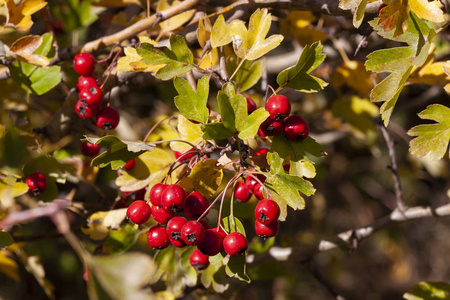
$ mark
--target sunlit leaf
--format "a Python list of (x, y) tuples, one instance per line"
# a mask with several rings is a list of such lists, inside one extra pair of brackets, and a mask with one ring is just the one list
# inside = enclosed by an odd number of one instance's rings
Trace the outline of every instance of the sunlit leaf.
[(445, 21), (444, 13), (441, 8), (443, 5), (440, 0), (435, 0), (431, 1), (427, 0), (409, 0), (408, 2), (411, 10), (419, 17), (432, 22), (439, 23)]
[(409, 26), (408, 21), (408, 16), (409, 12), (408, 1), (404, 0), (391, 0), (387, 2), (387, 6), (381, 9), (378, 24), (384, 31), (392, 31), (395, 27), (395, 31), (393, 31), (393, 36), (398, 36), (402, 34), (406, 31)]
[(378, 107), (367, 99), (362, 99), (356, 96), (354, 96), (349, 99), (340, 99), (334, 102), (332, 108), (333, 116), (344, 119), (352, 128), (358, 131), (366, 133), (375, 129), (375, 125), (372, 119), (376, 117), (379, 113)]
[[(252, 87), (258, 82), (262, 75), (264, 71), (264, 63), (262, 59), (252, 61), (245, 61), (241, 66), (236, 74), (232, 79), (238, 84), (240, 88), (240, 92), (244, 92)], [(229, 74), (233, 74), (237, 67), (238, 67), (238, 63), (235, 57), (227, 57), (227, 70)]]
[[(46, 56), (38, 54), (33, 54), (41, 45), (43, 41), (43, 37), (37, 35), (31, 36), (33, 35), (29, 35), (21, 38), (15, 41), (11, 46), (10, 51), (16, 55), (17, 59), (35, 65), (43, 67), (44, 66), (48, 66), (50, 61)], [(52, 42), (53, 38), (47, 39)]]
[(227, 26), (224, 19), (223, 15), (219, 15), (212, 28), (211, 35), (211, 48), (215, 48), (226, 45), (232, 42), (232, 40), (230, 32), (230, 25)]
[(450, 291), (450, 284), (443, 282), (420, 282), (412, 287), (410, 291), (409, 291), (403, 295), (403, 299), (412, 300), (439, 300), (437, 299), (447, 300), (449, 299)]
[(338, 67), (332, 75), (331, 82), (332, 86), (337, 88), (343, 86), (349, 87), (354, 90), (362, 97), (367, 96), (370, 92), (374, 86), (374, 82), (370, 72), (366, 70), (364, 66), (364, 62), (360, 61), (345, 61), (342, 65)]
[(206, 123), (209, 115), (209, 111), (207, 107), (207, 103), (209, 91), (209, 79), (206, 75), (198, 81), (197, 87), (197, 91), (194, 90), (188, 82), (188, 81), (182, 78), (178, 77), (174, 79), (174, 85), (179, 95), (175, 97), (175, 104), (182, 115), (188, 119), (196, 121), (202, 123)]
[(225, 271), (228, 276), (238, 278), (238, 279), (247, 283), (250, 283), (251, 281), (250, 277), (247, 275), (246, 266), (245, 255), (241, 255), (239, 256), (231, 256), (228, 262), (225, 267)]
[(12, 198), (17, 197), (24, 194), (28, 192), (28, 186), (23, 182), (17, 182), (17, 179), (11, 176), (7, 176), (7, 177), (0, 178), (0, 203), (6, 207), (9, 207), (10, 202)]
[(353, 26), (357, 28), (360, 26), (363, 20), (366, 7), (367, 4), (367, 0), (340, 0), (339, 7), (344, 10), (354, 10), (353, 21)]
[[(178, 14), (160, 23), (159, 24), (160, 29), (161, 27), (160, 35), (170, 32), (178, 28), (191, 19), (194, 14), (196, 10), (192, 8), (192, 10), (185, 11)], [(159, 2), (158, 0), (158, 5), (156, 11), (159, 12), (179, 3), (179, 1), (174, 1), (170, 6), (167, 0), (160, 0)]]
[(16, 7), (14, 0), (8, 0), (6, 1), (9, 14), (9, 23), (13, 25), (16, 29), (25, 31), (30, 29), (33, 24), (32, 20), (31, 15), (45, 7), (48, 3), (44, 0), (24, 0)]
[(432, 124), (425, 124), (416, 126), (410, 129), (407, 133), (408, 135), (417, 137), (410, 141), (410, 153), (416, 156), (421, 157), (428, 155), (430, 160), (439, 160), (445, 155), (448, 150), (448, 146), (450, 138), (450, 108), (439, 104), (434, 104), (427, 107), (425, 110), (417, 115), (422, 119), (435, 121), (438, 123)]
[[(160, 68), (164, 67), (164, 64), (158, 65), (152, 65), (150, 66), (140, 61), (143, 58), (137, 52), (136, 48), (132, 47), (125, 47), (124, 52), (125, 56), (119, 58), (116, 69), (119, 73), (128, 72), (157, 72)], [(148, 43), (155, 46), (156, 46), (156, 42)]]
[(109, 212), (103, 211), (101, 212), (97, 212), (91, 215), (87, 220), (87, 227), (81, 227), (82, 232), (87, 235), (89, 235), (90, 238), (94, 240), (101, 240), (107, 237), (109, 230), (106, 226), (104, 226), (103, 222), (108, 213)]
[(19, 282), (20, 278), (18, 273), (19, 269), (19, 267), (16, 261), (5, 254), (8, 252), (0, 251), (0, 273), (2, 273), (11, 278), (17, 282)]
[(127, 6), (131, 4), (135, 4), (141, 6), (142, 6), (142, 3), (138, 0), (96, 0), (94, 1), (90, 4), (96, 6), (115, 7), (123, 7)]
[(205, 161), (201, 161), (195, 165), (191, 172), (189, 176), (181, 180), (179, 184), (187, 190), (194, 190), (201, 193), (208, 198), (212, 196), (216, 192), (222, 181), (223, 176), (223, 172), (220, 166), (216, 166), (217, 160), (209, 159)]
[(133, 225), (127, 224), (126, 226), (118, 228), (117, 230), (109, 230), (107, 238), (103, 244), (102, 253), (111, 255), (116, 254), (122, 253), (129, 249), (137, 240), (138, 236), (138, 232)]
[[(178, 118), (178, 124), (177, 128), (180, 134), (180, 138), (194, 145), (196, 145), (204, 139), (202, 137), (203, 133), (202, 128), (202, 124), (196, 124), (190, 121), (181, 114)], [(171, 142), (170, 145), (171, 149), (175, 151), (184, 152), (189, 150), (193, 147), (187, 143), (181, 142)]]
[(203, 18), (205, 19), (200, 19), (198, 23), (197, 34), (197, 38), (200, 45), (203, 49), (205, 46), (207, 41), (210, 40), (212, 29), (212, 25), (208, 17)]

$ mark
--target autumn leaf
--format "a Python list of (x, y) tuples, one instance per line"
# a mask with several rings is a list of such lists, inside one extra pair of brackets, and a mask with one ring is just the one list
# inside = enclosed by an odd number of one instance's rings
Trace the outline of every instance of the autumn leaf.
[(250, 18), (249, 22), (248, 31), (243, 21), (239, 20), (235, 20), (229, 24), (234, 50), (237, 56), (243, 59), (252, 60), (257, 59), (278, 46), (283, 39), (283, 36), (278, 34), (273, 35), (267, 38), (266, 37), (271, 25), (271, 15), (269, 14), (267, 9), (257, 9)]
[(10, 51), (15, 55), (18, 60), (26, 62), (38, 66), (45, 67), (49, 65), (49, 59), (42, 55), (37, 54), (33, 54), (41, 45), (43, 41), (43, 37), (36, 35), (29, 35), (18, 39), (11, 45)]
[(417, 137), (410, 141), (410, 153), (418, 157), (423, 157), (428, 154), (430, 160), (438, 160), (442, 158), (448, 150), (448, 146), (450, 138), (450, 108), (439, 104), (434, 104), (429, 106), (417, 115), (422, 119), (435, 121), (438, 123), (432, 124), (425, 124), (416, 126), (410, 129), (407, 133), (408, 135)]
[(223, 15), (219, 15), (212, 28), (211, 35), (211, 47), (214, 48), (226, 45), (232, 42), (232, 38), (231, 38), (229, 25), (227, 26), (224, 19)]
[(426, 0), (409, 0), (408, 2), (411, 10), (419, 17), (432, 22), (439, 23), (445, 21), (444, 14), (442, 8), (441, 10), (442, 4), (440, 0), (432, 0), (434, 1)]
[[(170, 32), (178, 28), (191, 19), (195, 12), (195, 8), (178, 14), (158, 24), (161, 29), (159, 36), (161, 36), (166, 33)], [(171, 6), (167, 0), (160, 0), (159, 2), (158, 0), (157, 12), (159, 12), (169, 8), (172, 6), (176, 5), (181, 2), (179, 1), (174, 1)]]
[(199, 23), (196, 33), (197, 31), (197, 38), (200, 45), (203, 49), (205, 46), (207, 41), (210, 40), (212, 31), (212, 25), (208, 17), (204, 18), (206, 19), (201, 19), (200, 18)]
[[(443, 65), (443, 69), (444, 73), (448, 76), (450, 76), (450, 61), (446, 61)], [(446, 94), (450, 94), (450, 83), (444, 86), (444, 90), (448, 93)]]
[(373, 80), (370, 73), (366, 70), (362, 61), (346, 61), (340, 66), (339, 66), (333, 74), (331, 79), (331, 83), (333, 87), (338, 88), (342, 86), (347, 86), (355, 91), (362, 97), (368, 95), (374, 86)]
[(353, 21), (353, 26), (357, 28), (360, 26), (363, 20), (365, 12), (365, 9), (368, 1), (366, 0), (341, 0), (339, 4), (339, 7), (344, 10), (354, 10)]
[(43, 0), (24, 0), (16, 7), (14, 0), (7, 0), (7, 6), (9, 14), (9, 24), (12, 24), (16, 29), (25, 31), (30, 29), (33, 24), (32, 20), (31, 15), (38, 11), (48, 4)]
[(398, 36), (406, 31), (408, 27), (408, 13), (409, 15), (408, 1), (404, 0), (389, 0), (386, 7), (382, 8), (380, 12), (378, 24), (385, 31), (390, 31), (395, 28), (394, 36)]

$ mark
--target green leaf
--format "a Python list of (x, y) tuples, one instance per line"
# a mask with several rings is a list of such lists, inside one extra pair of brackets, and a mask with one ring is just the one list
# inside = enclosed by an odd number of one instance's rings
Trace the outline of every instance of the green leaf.
[(314, 194), (315, 190), (312, 183), (300, 177), (286, 174), (283, 168), (283, 161), (278, 154), (269, 152), (267, 155), (267, 160), (270, 167), (270, 172), (272, 175), (267, 177), (266, 182), (270, 187), (286, 201), (288, 205), (294, 209), (303, 209), (305, 206), (304, 198), (300, 196), (300, 192), (306, 196), (310, 196)]
[(242, 256), (231, 256), (228, 262), (225, 267), (225, 271), (228, 276), (237, 278), (242, 281), (249, 283), (251, 282), (251, 281), (246, 271), (246, 266), (245, 255), (240, 255)]
[(448, 150), (448, 146), (450, 138), (450, 108), (439, 104), (434, 104), (429, 106), (417, 115), (422, 119), (431, 120), (438, 122), (435, 124), (425, 124), (416, 126), (410, 129), (407, 133), (408, 135), (417, 137), (410, 141), (410, 153), (418, 157), (423, 157), (429, 154), (429, 160), (438, 160), (442, 158)]
[(403, 295), (403, 298), (409, 300), (439, 300), (437, 299), (450, 300), (450, 284), (443, 282), (421, 282), (413, 286), (411, 290)]
[(270, 36), (266, 40), (266, 36), (269, 31), (271, 24), (271, 16), (266, 8), (262, 9), (258, 8), (251, 16), (249, 22), (248, 31), (243, 21), (237, 20), (232, 21), (229, 25), (234, 51), (237, 56), (243, 59), (250, 60), (254, 60), (259, 58), (279, 45), (283, 39), (283, 36), (278, 34)]
[(14, 243), (14, 239), (13, 238), (9, 232), (1, 231), (0, 232), (0, 249), (8, 246)]
[(155, 146), (155, 145), (151, 143), (139, 142), (127, 141), (123, 141), (113, 135), (109, 135), (101, 138), (96, 138), (85, 136), (85, 139), (83, 140), (93, 144), (98, 144), (103, 147), (108, 148), (108, 150), (102, 153), (96, 157), (92, 160), (91, 165), (95, 166), (99, 166), (101, 168), (105, 167), (110, 164), (112, 169), (116, 170), (122, 167), (130, 160), (134, 158), (147, 151), (153, 151)]
[(314, 140), (314, 139), (308, 136), (305, 140), (301, 141), (291, 141), (285, 138), (284, 135), (276, 135), (273, 139), (271, 150), (272, 152), (276, 152), (283, 158), (289, 157), (293, 160), (297, 161), (297, 160), (301, 159), (308, 153), (316, 157), (322, 157), (325, 153), (325, 148)]
[(62, 78), (61, 75), (61, 68), (58, 66), (53, 66), (48, 69), (41, 68), (37, 68), (32, 74), (29, 78), (30, 82), (31, 82), (30, 89), (32, 92), (38, 95), (42, 95), (46, 93), (55, 87), (60, 83)]
[(197, 88), (197, 92), (192, 88), (188, 81), (182, 78), (178, 77), (174, 79), (174, 85), (179, 95), (175, 97), (175, 104), (182, 115), (188, 119), (196, 121), (202, 123), (206, 123), (209, 115), (209, 111), (207, 107), (207, 103), (209, 91), (209, 79), (206, 75), (198, 81)]
[(211, 37), (210, 39), (212, 48), (215, 48), (226, 45), (232, 42), (232, 40), (229, 27), (226, 24), (223, 15), (219, 15), (213, 26), (211, 33)]
[(230, 233), (233, 232), (238, 232), (246, 236), (245, 229), (243, 225), (239, 219), (233, 216), (229, 216), (222, 219), (222, 223), (225, 230), (226, 231)]
[[(250, 61), (246, 60), (241, 66), (233, 78), (234, 81), (238, 84), (240, 88), (240, 92), (244, 92), (254, 86), (261, 78), (264, 71), (264, 63), (262, 59), (259, 59), (254, 61)], [(229, 56), (231, 57), (227, 57), (227, 70), (229, 74), (233, 74), (238, 67), (238, 63), (236, 57)]]
[(166, 47), (156, 47), (148, 43), (143, 43), (140, 47), (136, 49), (138, 54), (142, 57), (141, 63), (142, 62), (148, 66), (165, 65), (157, 71), (155, 75), (158, 78), (164, 80), (168, 80), (172, 78), (189, 72), (193, 67), (193, 55), (186, 43), (183, 37), (176, 35), (171, 35), (169, 39), (172, 51)]
[(321, 90), (329, 84), (321, 79), (308, 74), (316, 69), (325, 59), (326, 55), (322, 53), (323, 47), (320, 41), (309, 46), (307, 45), (303, 50), (296, 65), (281, 72), (277, 77), (277, 82), (280, 88), (287, 86), (295, 89), (301, 92), (316, 92)]
[(224, 268), (221, 262), (217, 262), (219, 263), (212, 264), (205, 270), (202, 273), (200, 279), (202, 284), (207, 288), (212, 286), (213, 290), (217, 293), (222, 293), (226, 291), (229, 287), (229, 283), (219, 283), (222, 282), (226, 282), (226, 280)]
[(356, 96), (353, 96), (349, 99), (339, 99), (333, 103), (332, 108), (333, 116), (335, 117), (344, 119), (351, 127), (355, 131), (364, 133), (368, 133), (375, 130), (375, 125), (372, 119), (376, 117), (379, 113), (378, 107), (367, 99), (362, 99)]
[(215, 123), (212, 123), (203, 125), (202, 127), (203, 135), (203, 139), (206, 140), (211, 140), (218, 139), (218, 140), (222, 139), (226, 139), (233, 136), (234, 134), (235, 133), (231, 131), (225, 127), (223, 123), (219, 122)]
[(108, 233), (108, 237), (103, 244), (103, 252), (109, 254), (109, 255), (122, 253), (126, 251), (137, 241), (138, 237), (138, 233), (132, 224), (128, 224), (123, 227), (120, 227), (116, 230), (110, 230)]
[[(191, 122), (181, 114), (178, 118), (178, 124), (177, 128), (179, 133), (179, 138), (194, 145), (196, 145), (204, 139), (202, 137), (203, 133), (202, 128), (202, 124), (195, 124)], [(191, 149), (193, 147), (187, 143), (181, 142), (170, 142), (170, 146), (172, 150), (181, 152), (185, 152)]]
[(243, 140), (254, 138), (257, 133), (260, 126), (269, 116), (270, 115), (265, 108), (259, 108), (250, 114), (245, 120), (244, 124), (238, 127), (239, 131), (238, 137)]

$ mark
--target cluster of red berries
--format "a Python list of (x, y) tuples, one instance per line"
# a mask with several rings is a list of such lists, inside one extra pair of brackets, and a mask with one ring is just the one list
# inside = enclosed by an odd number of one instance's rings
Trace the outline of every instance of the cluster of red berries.
[[(149, 246), (155, 249), (162, 249), (167, 247), (171, 244), (176, 247), (193, 246), (197, 246), (197, 249), (193, 251), (190, 257), (190, 263), (197, 270), (203, 270), (209, 266), (209, 256), (213, 256), (223, 251), (232, 256), (236, 256), (244, 253), (247, 249), (247, 241), (244, 235), (237, 232), (233, 232), (228, 234), (221, 228), (211, 228), (207, 222), (199, 219), (206, 211), (209, 207), (209, 200), (202, 194), (195, 191), (189, 194), (180, 186), (176, 184), (170, 184), (158, 183), (152, 187), (149, 193), (149, 203), (143, 200), (137, 200), (131, 203), (127, 210), (127, 217), (136, 224), (142, 224), (148, 221), (151, 216), (158, 224), (151, 227), (148, 232), (147, 239)], [(175, 214), (184, 212), (185, 217), (180, 215)]]
[(97, 84), (97, 80), (92, 74), (95, 69), (95, 59), (90, 53), (80, 53), (75, 56), (74, 61), (74, 69), (80, 76), (77, 82), (77, 88), (79, 92), (79, 99), (75, 107), (76, 112), (78, 116), (84, 119), (91, 119), (96, 118), (96, 124), (100, 129), (110, 130), (116, 128), (119, 122), (120, 118), (118, 111), (110, 106), (100, 107), (103, 101), (103, 93), (101, 89)]
[(28, 187), (30, 192), (34, 195), (38, 195), (42, 193), (46, 190), (47, 186), (47, 181), (46, 177), (43, 173), (37, 172), (31, 174), (26, 178), (25, 183), (26, 183)]
[(307, 122), (302, 117), (295, 115), (290, 115), (291, 107), (289, 100), (285, 96), (279, 95), (274, 95), (267, 100), (266, 109), (270, 115), (260, 126), (257, 134), (262, 137), (270, 136), (274, 136), (284, 132), (284, 134), (288, 140), (297, 141), (302, 141), (309, 135), (309, 128)]

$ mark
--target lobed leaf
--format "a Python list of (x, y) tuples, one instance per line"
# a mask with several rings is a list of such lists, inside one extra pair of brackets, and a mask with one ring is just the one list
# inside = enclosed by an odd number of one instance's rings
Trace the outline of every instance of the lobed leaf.
[(223, 172), (220, 166), (217, 166), (217, 160), (209, 159), (205, 161), (201, 161), (195, 165), (190, 174), (190, 175), (182, 179), (179, 184), (182, 187), (187, 190), (194, 190), (201, 193), (208, 198), (212, 196), (216, 192), (220, 185), (222, 181), (223, 176)]
[[(262, 59), (259, 59), (254, 61), (246, 61), (242, 64), (237, 72), (233, 78), (233, 80), (237, 83), (240, 88), (240, 92), (244, 92), (254, 86), (261, 78), (264, 71), (264, 63)], [(229, 56), (227, 59), (227, 70), (229, 74), (233, 74), (236, 69), (237, 69), (238, 65), (237, 58)]]
[(224, 46), (232, 42), (232, 39), (230, 33), (230, 25), (227, 26), (224, 19), (223, 15), (219, 15), (212, 28), (211, 35), (210, 40), (211, 38), (211, 46), (212, 48), (216, 48), (222, 46)]
[(179, 95), (175, 97), (174, 101), (176, 106), (182, 115), (188, 119), (196, 121), (201, 123), (205, 123), (208, 121), (209, 111), (207, 107), (207, 103), (209, 91), (209, 79), (206, 75), (198, 81), (197, 88), (197, 93), (188, 82), (188, 81), (182, 78), (178, 77), (174, 79), (174, 85)]

